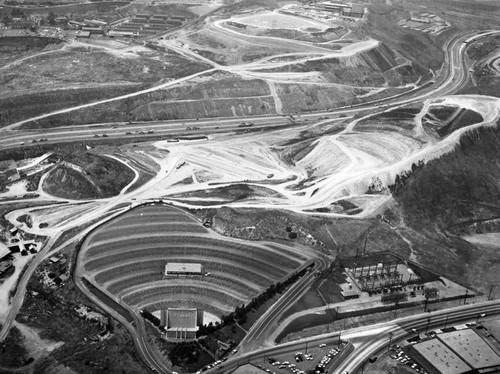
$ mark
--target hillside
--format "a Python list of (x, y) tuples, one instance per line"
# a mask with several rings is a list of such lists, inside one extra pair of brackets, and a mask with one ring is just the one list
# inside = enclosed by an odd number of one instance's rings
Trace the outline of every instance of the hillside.
[(51, 171), (47, 177), (43, 182), (42, 188), (50, 194), (64, 198), (75, 199), (98, 198), (104, 198), (113, 196), (117, 194), (128, 184), (132, 181), (134, 175), (131, 169), (119, 162), (109, 158), (87, 153), (82, 153), (78, 154), (73, 154)]
[(487, 232), (500, 232), (500, 227), (497, 223), (500, 213), (500, 127), (484, 128), (464, 135), (459, 144), (454, 151), (415, 169), (395, 196), (404, 224), (399, 232), (411, 241), (414, 247), (418, 247), (417, 260), (437, 270), (437, 265), (446, 274), (459, 281), (468, 283), (484, 291), (488, 286), (486, 279), (491, 282), (491, 271), (496, 274), (495, 263), (500, 261), (500, 257), (497, 251), (487, 251), (475, 247), (462, 239), (463, 235)]

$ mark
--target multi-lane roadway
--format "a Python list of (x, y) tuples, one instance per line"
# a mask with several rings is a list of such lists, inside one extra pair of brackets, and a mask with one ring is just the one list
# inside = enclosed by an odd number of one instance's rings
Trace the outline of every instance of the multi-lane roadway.
[[(1, 128), (0, 147), (4, 149), (35, 145), (34, 140), (45, 139), (50, 143), (96, 140), (96, 136), (106, 135), (115, 139), (124, 139), (143, 135), (145, 139), (159, 136), (176, 137), (183, 135), (205, 135), (242, 130), (240, 126), (242, 122), (253, 122), (255, 129), (289, 126), (295, 123), (288, 116), (278, 115), (239, 118), (220, 118), (197, 120), (167, 121), (143, 123), (110, 123), (63, 127), (39, 130), (17, 130), (20, 126)], [(371, 113), (391, 107), (408, 104), (430, 98), (434, 98), (455, 93), (467, 83), (468, 70), (465, 64), (464, 54), (466, 46), (482, 37), (499, 33), (496, 29), (491, 31), (473, 32), (453, 38), (445, 45), (445, 63), (436, 79), (412, 90), (390, 97), (350, 107), (340, 108), (334, 110), (305, 113), (298, 118), (296, 124), (308, 124), (325, 117), (337, 118)], [(21, 122), (26, 123), (46, 116), (42, 115)], [(76, 109), (69, 108), (58, 111), (57, 113)], [(148, 130), (154, 131), (154, 135), (147, 134)], [(102, 100), (103, 104), (114, 99)]]

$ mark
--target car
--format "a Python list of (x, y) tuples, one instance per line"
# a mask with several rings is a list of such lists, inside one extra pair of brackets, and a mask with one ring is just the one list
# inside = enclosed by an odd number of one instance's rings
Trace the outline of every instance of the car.
[(326, 346), (326, 344), (323, 343), (318, 346), (321, 348), (327, 347)]

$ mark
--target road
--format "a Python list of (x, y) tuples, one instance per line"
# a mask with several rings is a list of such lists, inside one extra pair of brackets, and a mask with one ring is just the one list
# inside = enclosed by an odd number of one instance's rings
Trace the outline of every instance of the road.
[(271, 327), (273, 323), (276, 323), (277, 321), (287, 309), (293, 305), (295, 301), (299, 299), (301, 295), (309, 289), (316, 279), (316, 272), (323, 272), (327, 267), (327, 263), (323, 258), (319, 258), (314, 261), (314, 266), (310, 272), (302, 278), (295, 284), (264, 314), (254, 324), (240, 344), (239, 347), (240, 352), (248, 352), (264, 345), (272, 343), (267, 340), (272, 331)]
[[(209, 135), (214, 133), (241, 130), (239, 126), (243, 120), (254, 122), (254, 129), (291, 125), (290, 120), (282, 116), (272, 116), (205, 120), (197, 121), (167, 121), (159, 123), (137, 124), (112, 124), (77, 126), (28, 132), (11, 130), (24, 123), (54, 114), (52, 113), (22, 121), (3, 129), (0, 144), (1, 149), (20, 147), (23, 141), (26, 146), (32, 140), (40, 137), (47, 138), (49, 143), (91, 140), (96, 135), (106, 134), (110, 137), (124, 139), (131, 136), (125, 132), (154, 130), (154, 135), (176, 136), (187, 133)], [(446, 46), (446, 63), (435, 82), (403, 94), (354, 107), (341, 108), (331, 112), (318, 112), (301, 115), (302, 124), (307, 121), (315, 121), (324, 116), (329, 116), (336, 121), (341, 115), (348, 116), (380, 110), (381, 105), (385, 108), (413, 103), (427, 98), (448, 95), (463, 87), (467, 81), (468, 75), (464, 59), (465, 43), (470, 43), (486, 35), (491, 35), (500, 32), (495, 30), (481, 33), (476, 32), (454, 38)], [(264, 343), (266, 330), (312, 282), (310, 273), (281, 298), (279, 302), (255, 324), (242, 344), (242, 354), (227, 361), (225, 370), (251, 360), (263, 357), (267, 354), (287, 350), (297, 350), (299, 346), (308, 340), (251, 351), (250, 342)], [(135, 315), (133, 323), (129, 323), (91, 294), (82, 284), (78, 283), (78, 287), (96, 303), (124, 324), (131, 333), (136, 347), (141, 356), (146, 363), (160, 372), (171, 373), (159, 354), (154, 350), (147, 337), (143, 320)], [(395, 325), (387, 324), (387, 335), (379, 335), (363, 345), (363, 350), (356, 349), (355, 355), (338, 370), (355, 370), (366, 358), (368, 354), (384, 346), (389, 332), (396, 337), (412, 324), (421, 325), (427, 315)], [(0, 332), (0, 341), (4, 339), (22, 303), (28, 282), (35, 269), (47, 254), (53, 250), (52, 246), (58, 237), (57, 235), (50, 238), (41, 251), (27, 268), (20, 280), (16, 294), (12, 300), (12, 308)], [(469, 318), (475, 312), (497, 313), (500, 305), (490, 303), (486, 306), (475, 306), (461, 308), (449, 313), (451, 321)], [(105, 208), (97, 210), (92, 216), (83, 216), (81, 224), (94, 218), (122, 202), (127, 201), (136, 194), (124, 194), (115, 199), (111, 199)], [(312, 337), (310, 341), (319, 342), (323, 339), (335, 339), (336, 334), (331, 334), (327, 337)], [(62, 109), (56, 113), (63, 113), (96, 104), (92, 103), (73, 108)], [(124, 96), (130, 97), (159, 89), (156, 87)], [(200, 130), (185, 130), (189, 127), (200, 127)], [(163, 88), (180, 82), (165, 83)], [(102, 102), (114, 101), (116, 97)], [(185, 81), (193, 77), (184, 77)], [(324, 264), (318, 264), (320, 269)]]
[[(254, 129), (263, 128), (291, 126), (291, 120), (281, 115), (232, 118), (219, 118), (199, 120), (165, 121), (153, 123), (128, 124), (122, 123), (111, 123), (43, 129), (43, 138), (48, 139), (48, 143), (81, 141), (95, 139), (96, 135), (101, 136), (105, 134), (112, 138), (122, 139), (138, 136), (135, 132), (154, 130), (154, 136), (207, 135), (232, 131), (241, 130), (238, 126), (243, 122), (254, 122)], [(446, 54), (445, 63), (439, 75), (433, 83), (428, 83), (408, 92), (401, 93), (395, 96), (358, 105), (329, 111), (321, 111), (301, 114), (298, 124), (315, 121), (326, 116), (333, 118), (350, 117), (356, 114), (361, 115), (387, 109), (387, 106), (398, 106), (412, 103), (432, 97), (445, 96), (457, 91), (467, 83), (468, 72), (463, 56), (465, 49), (465, 43), (470, 43), (484, 36), (500, 32), (496, 30), (478, 33), (474, 32), (451, 39), (446, 46)], [(17, 128), (22, 124), (58, 113), (63, 113), (96, 105), (95, 102), (61, 110), (15, 123), (0, 130), (2, 134), (0, 145), (3, 149), (34, 145), (33, 140), (38, 140), (40, 135), (39, 130), (8, 131)], [(152, 88), (123, 96), (125, 98), (171, 86), (216, 69), (206, 71)], [(98, 103), (114, 102), (118, 98), (111, 98)], [(199, 127), (199, 130), (187, 130), (187, 127)], [(126, 132), (134, 133), (128, 136)]]
[(252, 362), (257, 363), (265, 358), (298, 351), (305, 351), (306, 344), (310, 346), (324, 343), (330, 345), (337, 344), (340, 335), (343, 340), (361, 342), (355, 344), (355, 349), (343, 363), (336, 368), (332, 368), (329, 372), (333, 374), (339, 374), (345, 370), (351, 373), (355, 373), (367, 359), (376, 354), (388, 346), (389, 341), (394, 342), (412, 333), (412, 329), (422, 330), (426, 328), (430, 317), (431, 321), (428, 327), (435, 327), (443, 325), (446, 320), (448, 324), (475, 321), (479, 314), (484, 313), (491, 315), (500, 313), (500, 301), (490, 301), (481, 303), (464, 305), (453, 308), (401, 318), (396, 320), (369, 326), (364, 326), (339, 332), (335, 332), (302, 339), (254, 351), (231, 357), (225, 362), (223, 370), (211, 370), (206, 373), (229, 373), (240, 366)]

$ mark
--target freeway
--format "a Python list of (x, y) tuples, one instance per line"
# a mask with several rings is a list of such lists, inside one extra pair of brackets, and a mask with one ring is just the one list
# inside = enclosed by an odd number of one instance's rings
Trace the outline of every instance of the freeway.
[(500, 301), (489, 301), (480, 303), (461, 306), (455, 308), (442, 310), (418, 315), (391, 322), (390, 327), (378, 336), (363, 342), (348, 358), (344, 363), (337, 368), (333, 373), (340, 373), (345, 370), (349, 372), (356, 372), (368, 358), (387, 347), (392, 341), (396, 341), (413, 332), (413, 329), (420, 330), (429, 327), (435, 327), (443, 325), (473, 321), (482, 313), (491, 314), (500, 314)]
[[(147, 132), (143, 136), (148, 139), (147, 130), (154, 130), (154, 136), (149, 136), (149, 139), (159, 136), (202, 135), (207, 135), (240, 130), (241, 121), (253, 122), (256, 129), (290, 126), (292, 121), (287, 116), (279, 115), (268, 115), (236, 118), (219, 118), (198, 120), (166, 121), (151, 123), (117, 123), (95, 124), (76, 126), (68, 126), (43, 130), (43, 139), (50, 143), (68, 142), (90, 140), (98, 136), (106, 135), (117, 139), (124, 139), (137, 136), (137, 132)], [(296, 124), (301, 125), (319, 120), (327, 116), (338, 119), (358, 115), (374, 114), (379, 111), (386, 110), (388, 106), (401, 106), (433, 97), (445, 96), (457, 91), (467, 83), (468, 73), (464, 57), (465, 47), (480, 38), (500, 32), (495, 30), (480, 32), (473, 32), (455, 37), (449, 41), (445, 47), (446, 51), (445, 63), (436, 79), (412, 90), (391, 97), (333, 110), (312, 112), (300, 115)], [(35, 130), (11, 131), (21, 125), (53, 114), (49, 114), (31, 118), (3, 128), (0, 146), (4, 149), (33, 145), (32, 141), (38, 139), (40, 132)], [(74, 107), (61, 110), (56, 113), (68, 112), (77, 109)], [(116, 99), (109, 99), (101, 102), (108, 102)], [(87, 107), (83, 105), (76, 108)]]
[(224, 364), (223, 370), (212, 369), (206, 373), (229, 373), (238, 367), (248, 363), (261, 361), (265, 358), (298, 351), (305, 351), (306, 345), (337, 344), (340, 335), (345, 340), (362, 342), (355, 344), (355, 349), (341, 365), (331, 369), (331, 374), (338, 374), (346, 370), (350, 373), (355, 373), (367, 359), (388, 346), (388, 342), (394, 342), (403, 338), (407, 335), (413, 333), (412, 329), (423, 329), (427, 327), (429, 317), (431, 322), (428, 326), (437, 327), (447, 322), (450, 324), (474, 321), (480, 313), (493, 314), (500, 314), (500, 301), (489, 301), (480, 303), (458, 306), (454, 308), (419, 314), (369, 326), (364, 326), (348, 330), (329, 333), (285, 343), (272, 347), (264, 348), (229, 358)]

